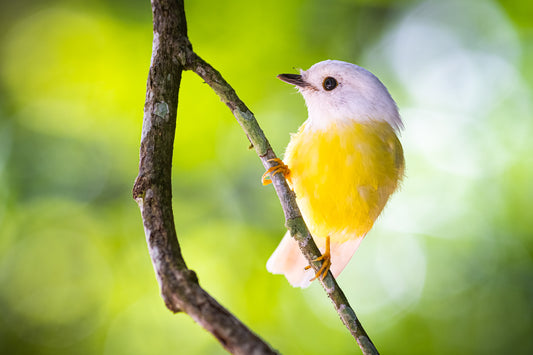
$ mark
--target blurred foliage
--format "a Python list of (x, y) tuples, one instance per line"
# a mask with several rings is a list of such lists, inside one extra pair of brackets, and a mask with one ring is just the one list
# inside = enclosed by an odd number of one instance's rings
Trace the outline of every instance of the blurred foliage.
[[(358, 63), (380, 76), (397, 100), (406, 125), (402, 139), (406, 155), (408, 177), (339, 280), (379, 350), (391, 354), (531, 354), (533, 321), (533, 158), (531, 90), (533, 83), (533, 2), (523, 0), (497, 1), (278, 1), (186, 1), (190, 37), (197, 52), (221, 71), (256, 115), (276, 151), (281, 154), (290, 136), (307, 116), (303, 101), (291, 88), (275, 79), (275, 75), (330, 58)], [(146, 78), (151, 56), (151, 9), (148, 1), (23, 1), (0, 4), (0, 217), (0, 354), (224, 354), (223, 347), (185, 315), (173, 315), (163, 306), (146, 248), (140, 214), (130, 192), (137, 170)], [(283, 277), (268, 274), (263, 266), (284, 233), (282, 213), (272, 189), (260, 186), (261, 165), (229, 111), (200, 79), (191, 73), (184, 73), (180, 98), (174, 169), (174, 206), (179, 237), (186, 261), (198, 273), (202, 286), (275, 347), (286, 354), (356, 354), (356, 345), (317, 284), (305, 290), (291, 288)]]

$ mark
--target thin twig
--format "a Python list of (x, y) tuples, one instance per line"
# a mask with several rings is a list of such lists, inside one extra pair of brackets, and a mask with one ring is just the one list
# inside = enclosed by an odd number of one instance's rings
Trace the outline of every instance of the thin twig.
[(171, 198), (171, 170), (179, 88), (183, 66), (177, 58), (184, 48), (192, 51), (188, 38), (183, 4), (182, 0), (152, 0), (154, 31), (152, 58), (148, 80), (141, 141), (139, 173), (134, 186), (133, 195), (141, 210), (149, 252), (165, 304), (173, 312), (184, 311), (203, 327), (212, 333), (227, 350), (234, 354), (277, 354), (272, 348), (255, 334), (200, 287), (195, 273), (188, 269), (182, 256), (175, 231)]
[[(201, 58), (189, 48), (182, 48), (185, 53), (180, 56), (185, 69), (194, 71), (198, 75), (212, 88), (224, 103), (228, 106), (243, 129), (266, 169), (278, 164), (270, 160), (277, 158), (253, 114), (239, 98), (233, 89), (225, 80), (219, 72)], [(293, 192), (289, 187), (283, 174), (277, 174), (272, 177), (272, 181), (283, 209), (286, 221), (286, 226), (289, 230), (292, 237), (296, 239), (302, 252), (315, 271), (320, 270), (321, 261), (312, 261), (322, 255), (313, 240), (300, 212)], [(330, 271), (320, 282), (335, 308), (342, 321), (356, 340), (364, 355), (375, 355), (379, 353), (361, 324), (343, 292)]]

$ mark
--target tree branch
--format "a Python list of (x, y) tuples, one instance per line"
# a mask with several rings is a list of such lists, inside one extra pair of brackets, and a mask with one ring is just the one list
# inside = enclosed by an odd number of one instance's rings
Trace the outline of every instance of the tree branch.
[[(184, 48), (185, 54), (179, 57), (186, 59), (183, 63), (186, 70), (192, 70), (204, 80), (230, 109), (241, 126), (255, 149), (265, 168), (266, 169), (278, 164), (269, 160), (277, 158), (253, 114), (239, 98), (233, 89), (224, 79), (219, 72), (197, 55), (189, 48)], [(321, 261), (312, 261), (321, 255), (302, 217), (293, 192), (289, 187), (283, 174), (277, 174), (272, 177), (273, 184), (283, 209), (286, 221), (286, 225), (292, 237), (296, 239), (302, 252), (315, 271), (319, 270), (321, 266)], [(356, 340), (365, 355), (374, 355), (379, 353), (370, 339), (349, 303), (342, 290), (330, 271), (321, 283), (342, 321)]]
[[(276, 156), (253, 114), (239, 98), (233, 89), (214, 68), (195, 54), (188, 39), (184, 9), (182, 0), (152, 0), (152, 7), (154, 23), (154, 34), (152, 60), (148, 81), (141, 143), (139, 175), (135, 183), (133, 194), (141, 210), (149, 251), (165, 303), (169, 309), (175, 312), (182, 310), (215, 336), (228, 351), (237, 354), (274, 354), (273, 350), (219, 304), (199, 286), (195, 273), (188, 269), (181, 254), (175, 231), (171, 201), (171, 164), (179, 89), (182, 70), (191, 70), (204, 79), (230, 109), (245, 132), (266, 169), (274, 165), (269, 160)], [(320, 269), (321, 263), (312, 261), (321, 255), (304, 222), (294, 196), (282, 174), (276, 174), (272, 179), (285, 215), (286, 226), (297, 241), (304, 255), (315, 270)], [(347, 299), (332, 275), (328, 273), (321, 283), (342, 321), (356, 340), (364, 354), (379, 354), (357, 318)]]
[(141, 141), (139, 174), (134, 185), (133, 195), (141, 211), (149, 252), (165, 304), (173, 312), (184, 311), (203, 327), (212, 333), (227, 350), (234, 354), (276, 354), (276, 352), (200, 287), (195, 273), (188, 269), (182, 256), (176, 234), (173, 218), (171, 188), (171, 171), (179, 89), (183, 65), (177, 59), (184, 49), (193, 50), (188, 40), (184, 9), (182, 0), (152, 0), (154, 32), (151, 67), (149, 72)]

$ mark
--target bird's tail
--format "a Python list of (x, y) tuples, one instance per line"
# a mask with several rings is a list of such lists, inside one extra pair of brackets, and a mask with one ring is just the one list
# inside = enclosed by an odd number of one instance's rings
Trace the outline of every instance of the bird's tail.
[[(307, 288), (310, 284), (312, 278), (316, 275), (313, 269), (304, 270), (308, 263), (301, 251), (295, 239), (291, 237), (289, 232), (287, 232), (278, 246), (269, 259), (266, 266), (268, 271), (274, 274), (284, 274), (290, 284), (294, 287)], [(363, 236), (338, 244), (331, 241), (331, 260), (332, 264), (330, 270), (336, 278), (345, 267), (362, 240)], [(318, 238), (315, 241), (322, 254), (325, 248), (325, 239)]]

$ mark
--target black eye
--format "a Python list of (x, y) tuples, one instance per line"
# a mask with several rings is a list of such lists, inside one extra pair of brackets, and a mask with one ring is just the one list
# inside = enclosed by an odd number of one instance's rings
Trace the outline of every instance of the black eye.
[(335, 78), (331, 77), (326, 77), (323, 82), (323, 87), (326, 91), (330, 91), (336, 88), (338, 84)]

